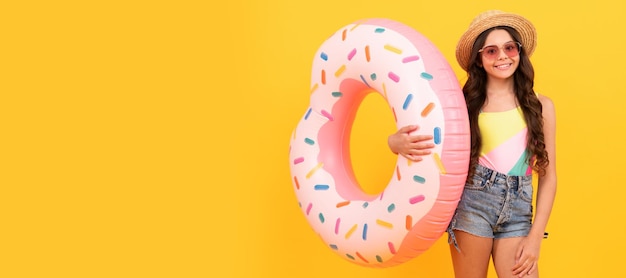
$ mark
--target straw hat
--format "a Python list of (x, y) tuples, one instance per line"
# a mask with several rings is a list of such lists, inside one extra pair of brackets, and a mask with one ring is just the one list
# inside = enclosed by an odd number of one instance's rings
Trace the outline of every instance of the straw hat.
[(479, 14), (471, 23), (468, 29), (461, 37), (457, 45), (456, 52), (456, 57), (459, 64), (466, 72), (468, 70), (469, 62), (473, 45), (477, 37), (486, 30), (498, 26), (508, 26), (513, 28), (520, 34), (522, 47), (527, 55), (530, 57), (534, 51), (537, 41), (537, 36), (536, 31), (532, 23), (523, 17), (518, 15), (497, 10), (491, 10)]

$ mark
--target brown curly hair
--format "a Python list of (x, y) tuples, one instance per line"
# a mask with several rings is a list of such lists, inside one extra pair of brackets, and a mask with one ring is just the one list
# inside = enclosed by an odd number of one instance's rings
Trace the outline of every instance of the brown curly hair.
[[(526, 149), (530, 154), (527, 163), (540, 175), (545, 174), (545, 169), (549, 163), (544, 138), (543, 128), (542, 105), (534, 91), (534, 69), (524, 49), (525, 48), (521, 48), (519, 65), (513, 76), (514, 82), (514, 90), (516, 99), (522, 110), (528, 129)], [(478, 116), (485, 102), (486, 98), (487, 73), (481, 65), (478, 51), (484, 44), (489, 33), (494, 30), (499, 29), (507, 31), (515, 41), (520, 41), (520, 34), (514, 29), (507, 26), (498, 26), (485, 31), (478, 36), (472, 48), (469, 66), (467, 71), (468, 79), (463, 88), (463, 91), (467, 105), (470, 122), (471, 138), (471, 144), (470, 165), (468, 173), (468, 177), (472, 176), (478, 161), (482, 144), (482, 140), (478, 123)]]

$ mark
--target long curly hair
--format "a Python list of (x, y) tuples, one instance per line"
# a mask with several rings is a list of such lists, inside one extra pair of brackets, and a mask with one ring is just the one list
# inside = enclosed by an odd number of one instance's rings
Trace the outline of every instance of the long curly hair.
[[(516, 99), (522, 110), (528, 130), (526, 149), (529, 154), (527, 163), (540, 175), (545, 174), (545, 170), (549, 162), (545, 144), (543, 128), (542, 105), (534, 91), (534, 69), (523, 47), (520, 52), (519, 65), (513, 76), (514, 82), (514, 91)], [(472, 48), (469, 65), (467, 71), (468, 79), (463, 88), (470, 121), (471, 139), (471, 145), (470, 164), (468, 177), (472, 176), (478, 161), (482, 144), (482, 140), (478, 123), (478, 116), (486, 100), (487, 73), (481, 65), (479, 49), (484, 45), (488, 34), (494, 30), (499, 29), (507, 31), (515, 41), (521, 41), (519, 33), (513, 28), (506, 26), (498, 26), (485, 31), (478, 36)]]

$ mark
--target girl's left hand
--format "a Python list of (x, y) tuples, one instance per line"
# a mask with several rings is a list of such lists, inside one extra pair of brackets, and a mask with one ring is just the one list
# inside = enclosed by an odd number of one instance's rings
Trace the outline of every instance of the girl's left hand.
[(516, 252), (516, 263), (512, 270), (514, 275), (521, 277), (532, 274), (536, 270), (539, 256), (541, 240), (542, 238), (537, 239), (534, 237), (528, 236), (521, 241)]

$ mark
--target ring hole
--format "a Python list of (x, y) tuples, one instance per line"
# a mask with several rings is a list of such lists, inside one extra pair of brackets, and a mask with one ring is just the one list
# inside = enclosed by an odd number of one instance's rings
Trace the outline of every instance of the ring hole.
[(363, 191), (368, 194), (378, 195), (383, 192), (393, 175), (395, 165), (398, 157), (390, 151), (387, 141), (388, 136), (396, 132), (396, 126), (392, 111), (384, 98), (378, 93), (370, 93), (362, 101), (357, 111), (352, 128), (350, 138), (350, 154), (352, 166), (356, 179)]

